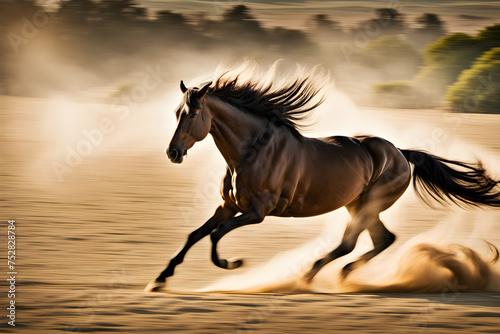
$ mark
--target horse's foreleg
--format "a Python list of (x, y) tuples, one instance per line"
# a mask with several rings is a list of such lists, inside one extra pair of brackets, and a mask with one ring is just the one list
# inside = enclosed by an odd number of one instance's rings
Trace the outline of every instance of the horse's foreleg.
[(394, 242), (396, 238), (394, 234), (387, 230), (387, 229), (379, 219), (377, 222), (368, 228), (369, 233), (374, 245), (374, 249), (362, 255), (359, 259), (348, 264), (343, 268), (341, 274), (342, 278), (346, 278), (349, 273), (355, 269), (366, 263), (374, 257), (379, 254), (387, 248)]
[(189, 235), (187, 240), (183, 247), (181, 247), (171, 260), (165, 270), (155, 279), (154, 283), (150, 284), (146, 289), (150, 291), (158, 290), (162, 288), (167, 278), (173, 275), (176, 266), (182, 263), (186, 254), (191, 247), (214, 230), (222, 222), (232, 217), (236, 214), (236, 211), (221, 204), (217, 209), (212, 217), (204, 224)]
[(217, 244), (224, 235), (236, 228), (247, 225), (260, 223), (271, 210), (272, 205), (265, 205), (269, 203), (263, 203), (260, 201), (254, 201), (254, 205), (248, 210), (241, 215), (230, 219), (220, 224), (216, 230), (211, 233), (212, 247), (212, 252), (211, 254), (213, 263), (220, 268), (229, 269), (234, 269), (239, 267), (243, 264), (243, 260), (230, 261), (219, 258), (217, 250)]

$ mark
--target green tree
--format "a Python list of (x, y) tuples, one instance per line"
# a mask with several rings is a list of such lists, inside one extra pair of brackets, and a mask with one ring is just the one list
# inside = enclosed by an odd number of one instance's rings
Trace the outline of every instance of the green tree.
[(428, 46), (424, 54), (425, 65), (419, 74), (416, 79), (417, 85), (424, 87), (428, 87), (433, 90), (438, 89), (441, 95), (449, 84), (453, 83), (463, 69), (468, 68), (475, 58), (481, 53), (478, 40), (474, 37), (463, 33), (456, 33), (451, 35), (447, 36)]
[(499, 47), (500, 45), (500, 24), (495, 24), (495, 25), (487, 27), (483, 30), (480, 30), (480, 31), (476, 38), (477, 38), (481, 46), (481, 49), (485, 51), (495, 47)]
[(471, 68), (462, 72), (456, 82), (447, 89), (446, 100), (451, 108), (455, 111), (462, 112), (493, 113), (500, 113), (500, 47), (483, 53), (473, 64)]
[(462, 71), (471, 67), (474, 60), (484, 52), (494, 47), (500, 47), (500, 23), (482, 30), (476, 37), (461, 33), (457, 33), (446, 36), (431, 44), (426, 49), (424, 55), (424, 65), (414, 80), (414, 84), (421, 89), (428, 92), (432, 96), (436, 103), (442, 100), (446, 92), (447, 87), (455, 82)]

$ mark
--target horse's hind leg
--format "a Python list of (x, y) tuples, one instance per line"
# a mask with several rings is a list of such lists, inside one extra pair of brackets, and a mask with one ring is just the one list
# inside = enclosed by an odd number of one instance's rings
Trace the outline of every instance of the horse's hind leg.
[(322, 268), (326, 265), (332, 261), (349, 253), (354, 249), (358, 238), (360, 233), (366, 228), (369, 223), (369, 217), (355, 216), (352, 220), (348, 225), (345, 232), (340, 245), (326, 256), (315, 262), (312, 268), (304, 277), (305, 281), (309, 283)]
[(364, 194), (355, 201), (346, 206), (352, 218), (351, 222), (348, 225), (340, 245), (326, 256), (315, 263), (312, 268), (304, 277), (307, 282), (310, 282), (319, 271), (323, 267), (330, 262), (351, 252), (355, 246), (360, 233), (367, 228), (374, 243), (374, 249), (362, 256), (359, 260), (347, 265), (342, 272), (344, 277), (351, 271), (360, 265), (366, 262), (390, 246), (396, 237), (384, 227), (379, 218), (379, 214), (392, 206), (408, 187), (411, 175), (408, 163), (402, 154), (394, 148), (389, 152), (391, 160), (386, 158), (383, 171), (376, 181), (367, 188)]
[(394, 204), (404, 192), (407, 188), (410, 180), (409, 168), (406, 162), (402, 162), (398, 159), (388, 168), (382, 174), (367, 190), (365, 194), (357, 201), (347, 206), (348, 211), (354, 219), (358, 216), (365, 216), (368, 220), (366, 227), (373, 242), (374, 248), (370, 251), (364, 254), (357, 260), (346, 265), (343, 269), (341, 275), (344, 278), (353, 270), (364, 264), (390, 246), (395, 240), (395, 235), (388, 230), (379, 218), (379, 214), (386, 210)]
[(374, 249), (362, 255), (359, 259), (348, 264), (343, 268), (341, 274), (344, 279), (350, 272), (364, 264), (380, 253), (391, 245), (395, 241), (396, 237), (394, 234), (387, 230), (387, 229), (379, 219), (378, 222), (367, 228), (368, 230), (374, 246)]

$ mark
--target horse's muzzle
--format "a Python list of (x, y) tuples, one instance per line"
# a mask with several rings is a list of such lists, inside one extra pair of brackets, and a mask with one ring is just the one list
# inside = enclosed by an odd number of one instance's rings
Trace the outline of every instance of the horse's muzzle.
[(167, 148), (166, 152), (167, 156), (171, 161), (173, 163), (178, 163), (178, 164), (182, 163), (183, 159), (183, 156), (186, 155), (187, 151), (185, 150), (184, 152), (179, 149), (175, 148)]

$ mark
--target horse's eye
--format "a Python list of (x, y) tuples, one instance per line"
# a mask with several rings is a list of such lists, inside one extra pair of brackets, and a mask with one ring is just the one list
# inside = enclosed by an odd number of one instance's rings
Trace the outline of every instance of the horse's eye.
[(192, 118), (194, 118), (198, 115), (195, 113), (191, 113), (190, 116)]

